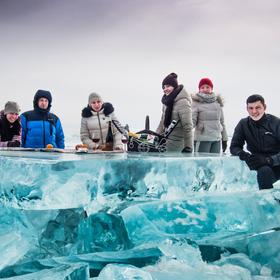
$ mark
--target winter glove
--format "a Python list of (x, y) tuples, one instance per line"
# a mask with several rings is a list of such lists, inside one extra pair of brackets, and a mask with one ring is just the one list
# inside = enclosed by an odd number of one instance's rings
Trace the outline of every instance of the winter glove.
[(186, 147), (180, 152), (185, 153), (192, 153), (192, 148), (188, 147)]
[(247, 162), (251, 155), (250, 153), (243, 151), (241, 151), (238, 155), (240, 160), (245, 161), (247, 164)]
[(271, 157), (266, 157), (262, 155), (256, 154), (252, 155), (251, 155), (247, 161), (247, 163), (250, 169), (253, 170), (257, 170), (262, 167), (265, 166), (271, 166), (273, 165), (273, 161)]
[(20, 147), (20, 142), (17, 140), (13, 141), (8, 141), (7, 146), (8, 147)]
[(223, 153), (226, 151), (227, 147), (227, 141), (222, 141), (222, 149)]

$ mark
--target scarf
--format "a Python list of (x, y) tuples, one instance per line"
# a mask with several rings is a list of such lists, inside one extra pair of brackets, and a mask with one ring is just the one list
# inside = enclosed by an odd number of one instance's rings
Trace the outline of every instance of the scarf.
[(183, 88), (183, 85), (179, 85), (176, 89), (172, 90), (174, 91), (168, 95), (166, 95), (164, 94), (161, 100), (161, 101), (166, 107), (164, 119), (164, 127), (166, 128), (170, 125), (171, 121), (172, 113), (173, 109), (174, 101)]
[(207, 94), (200, 92), (198, 92), (197, 95), (203, 102), (208, 103), (212, 103), (216, 101), (217, 99), (217, 97), (215, 93), (213, 91), (211, 94)]

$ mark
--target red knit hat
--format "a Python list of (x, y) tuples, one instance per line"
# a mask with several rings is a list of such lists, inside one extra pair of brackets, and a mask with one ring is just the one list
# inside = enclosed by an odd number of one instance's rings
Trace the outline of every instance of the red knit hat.
[(198, 89), (199, 88), (204, 85), (208, 85), (209, 86), (213, 89), (213, 85), (212, 81), (208, 78), (202, 78), (199, 83)]

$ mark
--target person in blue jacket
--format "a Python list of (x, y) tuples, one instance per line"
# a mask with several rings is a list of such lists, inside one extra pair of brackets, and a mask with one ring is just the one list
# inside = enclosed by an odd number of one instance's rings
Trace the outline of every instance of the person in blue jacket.
[(64, 141), (64, 134), (62, 126), (60, 121), (58, 117), (54, 114), (50, 112), (51, 105), (52, 101), (52, 97), (49, 91), (39, 89), (35, 94), (33, 102), (34, 110), (29, 111), (25, 112), (21, 115), (22, 137), (22, 147), (29, 148), (45, 148), (49, 143), (55, 148), (59, 148), (64, 149), (65, 146)]

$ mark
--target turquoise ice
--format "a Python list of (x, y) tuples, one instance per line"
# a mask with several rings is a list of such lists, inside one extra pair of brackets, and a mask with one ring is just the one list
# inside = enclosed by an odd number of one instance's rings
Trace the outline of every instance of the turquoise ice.
[(105, 279), (272, 279), (280, 276), (280, 209), (278, 188), (259, 192), (256, 181), (256, 173), (249, 170), (238, 158), (226, 156), (222, 157), (206, 155), (187, 156), (179, 154), (91, 154), (86, 155), (0, 151), (0, 203), (0, 279)]

